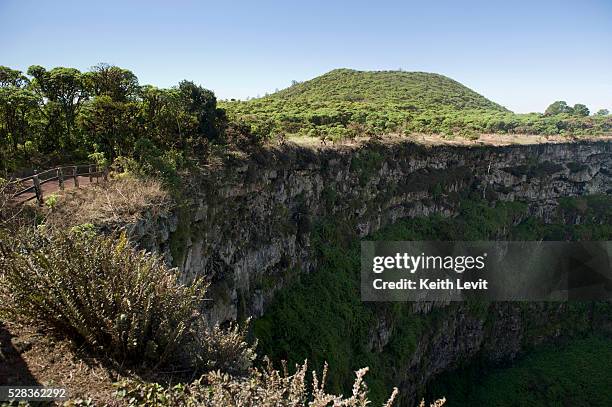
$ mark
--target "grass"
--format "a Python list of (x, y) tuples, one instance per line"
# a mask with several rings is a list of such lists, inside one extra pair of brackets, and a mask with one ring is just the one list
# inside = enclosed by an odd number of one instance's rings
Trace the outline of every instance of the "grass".
[(53, 214), (48, 217), (46, 223), (51, 226), (71, 226), (90, 223), (98, 227), (118, 225), (136, 221), (145, 213), (156, 215), (168, 213), (171, 207), (171, 197), (160, 181), (152, 179), (138, 179), (128, 176), (110, 180), (108, 183), (93, 184), (83, 188), (68, 190), (59, 197), (53, 209)]

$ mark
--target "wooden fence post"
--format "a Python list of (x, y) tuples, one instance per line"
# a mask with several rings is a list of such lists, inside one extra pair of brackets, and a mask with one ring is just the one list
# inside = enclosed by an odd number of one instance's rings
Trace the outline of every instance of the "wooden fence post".
[(33, 181), (36, 197), (39, 205), (42, 206), (44, 202), (43, 198), (43, 194), (40, 183), (37, 173), (36, 169), (34, 172)]
[(79, 167), (75, 166), (73, 168), (73, 175), (75, 188), (77, 188), (79, 187), (78, 172), (78, 168)]
[(92, 164), (89, 164), (88, 170), (89, 176), (89, 182), (92, 183), (93, 181), (92, 172), (92, 168), (93, 168)]
[(61, 190), (63, 191), (65, 188), (64, 183), (64, 179), (63, 168), (58, 168), (57, 170), (57, 174), (60, 191)]
[(103, 179), (106, 183), (108, 180), (109, 169), (106, 165), (103, 170)]

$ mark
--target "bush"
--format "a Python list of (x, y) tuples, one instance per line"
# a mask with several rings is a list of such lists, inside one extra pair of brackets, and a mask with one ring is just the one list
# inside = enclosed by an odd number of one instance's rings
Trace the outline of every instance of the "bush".
[[(147, 406), (151, 405), (168, 406), (182, 405), (199, 406), (284, 406), (290, 407), (305, 406), (365, 406), (369, 404), (367, 386), (363, 380), (368, 368), (357, 370), (351, 397), (345, 398), (341, 395), (328, 394), (325, 390), (327, 367), (325, 367), (321, 379), (313, 370), (312, 375), (312, 386), (307, 385), (307, 363), (296, 366), (296, 373), (289, 375), (285, 366), (282, 372), (273, 368), (269, 362), (266, 369), (252, 369), (248, 377), (234, 377), (226, 373), (212, 372), (188, 385), (180, 384), (170, 388), (165, 388), (159, 384), (128, 381), (119, 384), (117, 394), (127, 402), (129, 406)], [(388, 407), (392, 405), (398, 393), (395, 388), (392, 395), (384, 405)]]
[(3, 300), (0, 304), (0, 317), (47, 327), (64, 336), (71, 337), (97, 351), (120, 360), (158, 364), (175, 360), (181, 355), (179, 351), (188, 339), (198, 320), (198, 311), (204, 295), (203, 281), (198, 280), (188, 287), (178, 283), (175, 273), (164, 265), (160, 258), (133, 249), (123, 234), (117, 239), (85, 233), (73, 233), (58, 231), (45, 232), (25, 230), (16, 237), (3, 236), (0, 242), (0, 296)]
[(252, 367), (252, 363), (257, 356), (255, 349), (258, 343), (249, 344), (246, 339), (248, 333), (250, 320), (247, 320), (241, 327), (236, 324), (232, 324), (227, 328), (222, 328), (216, 325), (210, 329), (206, 328), (196, 335), (192, 344), (193, 348), (192, 353), (196, 368), (207, 370), (220, 370), (234, 374), (245, 374)]

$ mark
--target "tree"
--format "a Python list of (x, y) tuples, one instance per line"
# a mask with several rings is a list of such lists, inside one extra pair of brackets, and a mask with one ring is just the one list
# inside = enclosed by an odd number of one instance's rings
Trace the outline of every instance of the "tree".
[(185, 104), (179, 90), (175, 88), (171, 89), (160, 89), (150, 85), (146, 85), (140, 88), (139, 95), (141, 102), (140, 117), (141, 125), (147, 137), (155, 141), (158, 146), (165, 149), (178, 147), (182, 148), (183, 140), (183, 134), (190, 133), (194, 133), (197, 126), (196, 120), (185, 110)]
[(24, 75), (23, 75), (21, 71), (15, 70), (5, 66), (0, 66), (0, 88), (3, 88), (11, 86), (16, 87), (22, 87), (28, 84), (29, 82), (28, 78)]
[(606, 116), (610, 114), (609, 110), (607, 109), (600, 109), (593, 115), (598, 116)]
[(46, 142), (47, 148), (55, 148), (60, 147), (66, 149), (73, 148), (73, 140), (71, 139), (76, 117), (82, 105), (88, 97), (84, 76), (79, 70), (72, 68), (57, 67), (48, 71), (41, 66), (35, 65), (28, 68), (28, 74), (33, 77), (31, 87), (45, 102), (42, 106), (42, 111), (47, 120), (46, 133), (47, 138)]
[(119, 67), (101, 63), (93, 67), (91, 71), (83, 74), (85, 82), (91, 94), (95, 96), (108, 95), (115, 101), (124, 102), (134, 98), (137, 93), (139, 87), (137, 77), (130, 71)]
[(203, 137), (209, 140), (213, 140), (217, 139), (218, 135), (217, 119), (218, 115), (216, 104), (216, 98), (213, 92), (196, 85), (190, 81), (182, 81), (179, 85), (179, 91), (186, 110), (189, 114), (193, 115), (197, 122), (197, 133), (194, 137)]
[[(32, 140), (34, 135), (32, 129), (32, 114), (38, 107), (39, 100), (33, 92), (26, 88), (30, 81), (21, 72), (0, 65), (0, 171), (6, 171), (15, 164), (15, 160), (21, 152), (27, 155), (27, 149), (22, 148), (28, 139)], [(31, 140), (28, 145), (33, 146)]]
[(586, 105), (582, 104), (575, 104), (572, 110), (573, 110), (572, 114), (576, 116), (583, 117), (587, 117), (590, 113), (590, 112)]
[(555, 101), (555, 102), (548, 106), (544, 114), (547, 116), (555, 115), (565, 113), (569, 113), (570, 115), (573, 111), (573, 109), (564, 101)]
[(81, 112), (78, 123), (87, 135), (85, 140), (96, 150), (104, 152), (106, 157), (109, 157), (111, 161), (118, 156), (130, 153), (135, 139), (135, 118), (137, 114), (137, 106), (133, 103), (126, 103), (114, 100), (108, 95), (97, 96), (85, 103)]
[(17, 144), (25, 142), (28, 135), (27, 130), (29, 126), (28, 119), (28, 114), (38, 107), (38, 99), (34, 93), (26, 89), (22, 89), (16, 86), (0, 87), (0, 116), (2, 120), (0, 123), (0, 134), (2, 139), (6, 138), (10, 140), (14, 150), (17, 151)]

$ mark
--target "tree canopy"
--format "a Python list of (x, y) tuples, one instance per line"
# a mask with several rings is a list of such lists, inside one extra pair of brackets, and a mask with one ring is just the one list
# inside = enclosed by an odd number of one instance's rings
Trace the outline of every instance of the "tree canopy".
[(388, 71), (368, 72), (338, 69), (306, 82), (294, 82), (292, 86), (261, 98), (244, 101), (226, 101), (218, 104), (213, 92), (187, 79), (168, 89), (141, 84), (134, 73), (118, 66), (99, 64), (84, 72), (68, 67), (47, 68), (37, 65), (30, 66), (26, 73), (0, 65), (0, 176), (5, 176), (18, 169), (44, 167), (61, 163), (86, 161), (91, 154), (110, 162), (122, 158), (145, 160), (147, 168), (156, 167), (163, 173), (189, 158), (202, 159), (208, 155), (213, 145), (230, 145), (245, 149), (257, 142), (294, 135), (317, 137), (334, 140), (387, 133), (431, 133), (468, 136), (481, 133), (565, 134), (611, 134), (612, 118), (605, 108), (590, 116), (586, 105), (577, 104), (572, 107), (562, 100), (549, 105), (544, 114), (515, 114), (455, 81), (442, 75), (419, 72)]
[(100, 154), (111, 161), (120, 156), (134, 157), (138, 140), (146, 139), (162, 154), (174, 151), (170, 155), (181, 156), (205, 154), (210, 143), (224, 143), (223, 130), (227, 125), (224, 112), (218, 108), (214, 92), (188, 81), (182, 81), (174, 88), (160, 89), (149, 85), (141, 86), (135, 74), (124, 68), (100, 63), (85, 73), (73, 68), (59, 67), (48, 69), (38, 65), (30, 66), (26, 74), (0, 65), (0, 176), (20, 168), (41, 166), (70, 161), (84, 161), (92, 153)]

